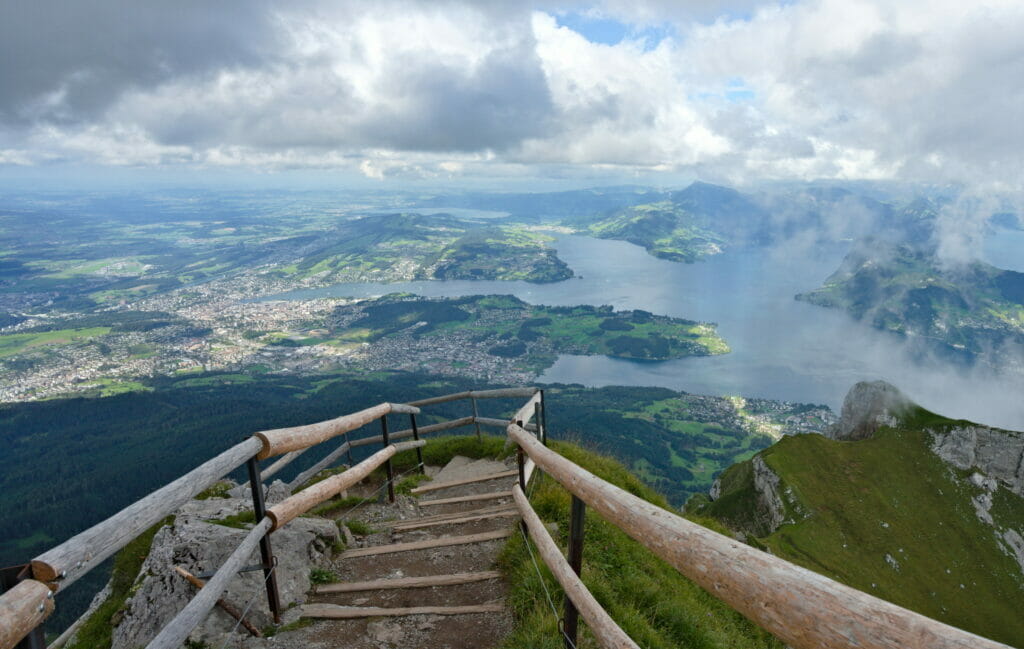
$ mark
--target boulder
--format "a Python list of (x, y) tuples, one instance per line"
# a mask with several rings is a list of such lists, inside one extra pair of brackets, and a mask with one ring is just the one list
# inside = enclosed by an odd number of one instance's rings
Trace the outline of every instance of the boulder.
[[(243, 499), (229, 498), (192, 501), (184, 506), (172, 525), (163, 526), (155, 535), (149, 555), (144, 562), (124, 608), (122, 618), (113, 630), (112, 649), (131, 649), (145, 645), (194, 597), (195, 589), (173, 569), (179, 565), (195, 575), (216, 571), (249, 531), (209, 522), (204, 518), (213, 514), (228, 514), (252, 508), (250, 503)], [(331, 544), (338, 539), (338, 527), (330, 520), (299, 517), (271, 536), (272, 548), (278, 563), (275, 570), (282, 606), (303, 602), (311, 587), (309, 576), (311, 568), (329, 565)], [(258, 628), (271, 624), (262, 569), (240, 573), (232, 580), (222, 597), (242, 611), (248, 607), (246, 618)], [(241, 628), (234, 632), (236, 621), (216, 607), (190, 637), (219, 646), (234, 633), (245, 633)], [(259, 549), (246, 561), (246, 565), (260, 564)]]
[(870, 438), (881, 426), (893, 426), (914, 404), (898, 388), (884, 381), (860, 382), (854, 385), (848, 393), (844, 401), (839, 422), (826, 431), (826, 436), (836, 440), (851, 441)]

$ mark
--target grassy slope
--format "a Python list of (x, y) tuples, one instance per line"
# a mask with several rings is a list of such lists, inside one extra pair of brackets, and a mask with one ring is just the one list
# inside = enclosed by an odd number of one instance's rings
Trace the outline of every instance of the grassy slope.
[(628, 207), (588, 225), (587, 233), (600, 238), (621, 239), (643, 246), (654, 256), (674, 261), (693, 262), (719, 251), (724, 239), (716, 233), (700, 228), (687, 211), (668, 201)]
[[(1016, 563), (999, 547), (992, 528), (978, 520), (970, 499), (979, 492), (928, 449), (928, 435), (919, 424), (882, 430), (872, 439), (844, 443), (815, 435), (789, 436), (762, 453), (767, 464), (780, 476), (795, 500), (812, 515), (760, 539), (773, 553), (859, 589), (956, 626), (1017, 646), (1024, 646), (1024, 619), (1019, 614), (1019, 603), (1024, 597), (1024, 580)], [(734, 526), (754, 507), (747, 463), (738, 465), (729, 471), (733, 489), (702, 511)], [(1000, 489), (993, 512), (999, 525), (1024, 528), (1024, 501)]]
[[(758, 647), (782, 647), (781, 643), (714, 598), (613, 526), (588, 511), (583, 566), (583, 580), (601, 604), (627, 633), (642, 646), (652, 649), (677, 647), (739, 649)], [(501, 566), (511, 584), (510, 600), (518, 622), (516, 629), (502, 646), (509, 648), (555, 649), (564, 646), (557, 630), (557, 621), (549, 606), (522, 537), (518, 535), (511, 538), (500, 559)], [(554, 443), (553, 447), (561, 454), (604, 479), (662, 507), (667, 507), (665, 500), (643, 484), (616, 461), (565, 443)], [(559, 525), (556, 541), (562, 548), (567, 545), (570, 498), (566, 491), (546, 476), (535, 483), (531, 491), (531, 502), (542, 519)], [(561, 605), (562, 591), (544, 566), (540, 570), (557, 606)], [(582, 624), (581, 647), (597, 647), (597, 643)]]

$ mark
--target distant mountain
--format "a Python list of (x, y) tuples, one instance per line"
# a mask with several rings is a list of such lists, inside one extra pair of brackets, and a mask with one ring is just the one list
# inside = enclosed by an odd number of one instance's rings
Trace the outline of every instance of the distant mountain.
[(750, 198), (731, 188), (697, 182), (684, 189), (655, 202), (630, 206), (604, 214), (567, 220), (567, 224), (577, 227), (596, 237), (623, 240), (642, 246), (656, 257), (689, 263), (721, 252), (727, 246), (767, 242), (769, 234), (767, 213)]
[(790, 436), (723, 472), (709, 496), (694, 496), (686, 510), (717, 519), (751, 544), (834, 579), (939, 620), (1015, 646), (1024, 646), (1024, 617), (1019, 615), (1019, 603), (1024, 600), (1024, 468), (1020, 463), (1024, 447), (1024, 433), (1001, 430), (941, 417), (917, 407), (891, 386), (880, 382), (857, 385), (848, 395), (839, 424), (825, 436), (814, 434)]
[[(942, 264), (931, 247), (891, 243), (872, 238), (865, 240), (846, 256), (839, 269), (826, 280), (823, 287), (795, 296), (800, 300), (823, 306), (842, 309), (854, 317), (876, 327), (921, 340), (946, 351), (969, 356), (990, 352), (1006, 343), (1024, 344), (1024, 274), (1000, 269), (981, 262), (960, 266)], [(904, 221), (905, 227), (919, 232), (929, 226), (927, 217)]]
[(442, 208), (460, 208), (506, 212), (518, 222), (533, 222), (554, 221), (571, 217), (586, 217), (611, 211), (632, 205), (661, 200), (665, 193), (648, 187), (632, 186), (612, 186), (606, 187), (556, 192), (516, 193), (492, 193), (472, 192), (434, 196), (416, 201), (415, 207)]

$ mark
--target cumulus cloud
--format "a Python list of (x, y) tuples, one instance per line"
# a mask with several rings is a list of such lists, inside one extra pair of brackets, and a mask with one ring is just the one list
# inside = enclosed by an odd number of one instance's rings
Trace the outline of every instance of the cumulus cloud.
[[(123, 165), (315, 166), (348, 168), (371, 176), (565, 172), (674, 172), (738, 182), (764, 178), (808, 178), (1000, 181), (1016, 188), (1024, 156), (1024, 131), (1017, 121), (1024, 103), (1024, 6), (1014, 1), (952, 2), (948, 0), (805, 0), (784, 4), (745, 1), (682, 3), (653, 0), (554, 3), (385, 0), (373, 3), (293, 2), (143, 3), (109, 0), (88, 3), (12, 0), (0, 8), (0, 164), (37, 164), (56, 159)], [(617, 19), (631, 26), (615, 45), (592, 42), (557, 20), (566, 10)], [(638, 35), (645, 25), (672, 25), (657, 42)]]

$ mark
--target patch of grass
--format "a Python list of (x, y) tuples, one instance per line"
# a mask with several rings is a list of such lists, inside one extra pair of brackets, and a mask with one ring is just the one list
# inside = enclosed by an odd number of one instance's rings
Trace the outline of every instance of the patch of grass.
[(111, 592), (108, 597), (83, 624), (75, 636), (74, 642), (66, 646), (70, 649), (107, 649), (111, 646), (113, 625), (111, 621), (113, 617), (125, 608), (125, 601), (131, 596), (138, 585), (137, 578), (142, 565), (151, 548), (153, 538), (158, 530), (165, 525), (173, 525), (175, 517), (171, 516), (153, 526), (128, 544), (115, 555), (111, 577)]
[(48, 345), (59, 345), (72, 343), (103, 335), (110, 332), (110, 327), (94, 327), (81, 329), (67, 329), (36, 333), (21, 333), (0, 335), (0, 358), (15, 355), (30, 348)]
[(314, 568), (310, 570), (309, 578), (311, 583), (317, 585), (339, 582), (339, 577), (332, 571), (320, 568)]
[[(746, 620), (738, 613), (719, 601), (609, 523), (587, 511), (582, 580), (616, 622), (641, 646), (653, 649), (673, 649), (679, 647), (707, 649), (782, 649), (782, 643)], [(557, 603), (562, 601), (561, 589), (542, 563), (542, 577), (538, 577), (521, 535), (515, 534), (503, 550), (498, 563), (511, 585), (509, 600), (517, 620), (516, 627), (500, 647), (506, 648), (561, 649), (563, 642), (541, 586), (541, 578)], [(555, 442), (551, 445), (556, 451), (604, 479), (656, 505), (668, 508), (667, 502), (616, 461), (568, 444)], [(557, 543), (566, 548), (569, 526), (570, 494), (549, 478), (543, 475), (536, 484), (530, 501), (543, 521), (558, 523)], [(578, 647), (590, 648), (599, 646), (584, 625)]]
[(213, 498), (225, 499), (230, 498), (228, 492), (233, 486), (230, 482), (224, 481), (218, 481), (205, 490), (200, 493), (194, 498), (198, 500), (205, 500)]
[(239, 529), (247, 529), (249, 525), (255, 523), (255, 513), (251, 510), (247, 510), (236, 514), (218, 519), (210, 519), (207, 522), (232, 528)]
[(431, 480), (426, 474), (413, 474), (402, 479), (395, 487), (396, 492), (402, 494), (410, 494), (412, 490), (424, 482)]
[(356, 520), (349, 520), (344, 523), (353, 534), (361, 536), (367, 536), (372, 534), (376, 531), (366, 523)]
[(343, 539), (337, 539), (332, 542), (331, 549), (333, 554), (339, 554), (343, 552), (347, 549), (347, 545)]
[[(515, 453), (513, 448), (505, 448), (506, 437), (484, 435), (479, 439), (474, 436), (442, 436), (429, 439), (422, 450), (424, 464), (443, 467), (455, 456), (462, 456), (474, 459), (503, 459)], [(413, 469), (416, 465), (416, 454), (414, 448), (395, 455), (392, 461), (395, 471), (399, 473)]]

